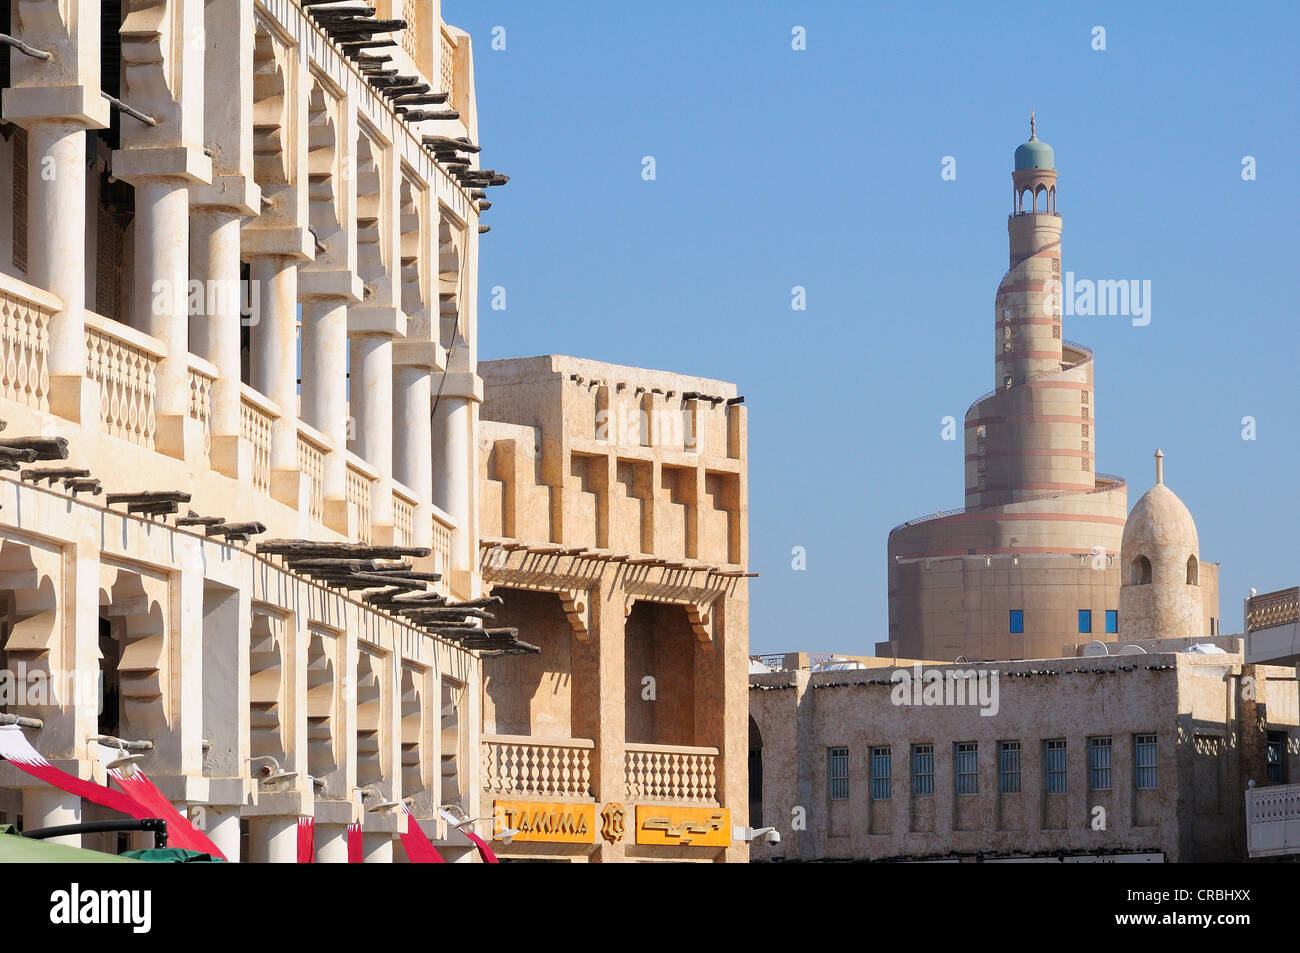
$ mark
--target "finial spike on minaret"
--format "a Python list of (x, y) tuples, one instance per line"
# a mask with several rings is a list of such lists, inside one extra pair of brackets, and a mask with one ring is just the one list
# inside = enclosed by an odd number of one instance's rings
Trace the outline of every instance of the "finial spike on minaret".
[(1158, 448), (1154, 455), (1156, 463), (1156, 484), (1163, 484), (1163, 454), (1162, 450)]
[(1031, 135), (1030, 139), (1032, 140), (1036, 139), (1036, 120), (1034, 111), (1031, 107), (1031, 117), (1030, 121), (1031, 131)]

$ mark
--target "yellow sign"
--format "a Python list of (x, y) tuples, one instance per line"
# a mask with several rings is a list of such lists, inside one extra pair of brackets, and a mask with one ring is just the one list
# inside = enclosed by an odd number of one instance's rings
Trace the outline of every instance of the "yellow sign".
[(494, 836), (499, 836), (509, 830), (515, 831), (512, 840), (523, 842), (595, 843), (594, 805), (553, 802), (512, 801), (493, 800)]
[(656, 805), (636, 805), (636, 844), (648, 845), (730, 846), (732, 838), (730, 809), (681, 807)]

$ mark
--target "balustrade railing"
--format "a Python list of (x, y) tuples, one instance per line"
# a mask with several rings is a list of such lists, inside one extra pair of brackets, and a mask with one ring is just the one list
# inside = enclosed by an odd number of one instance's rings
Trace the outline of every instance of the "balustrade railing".
[(418, 503), (413, 494), (399, 486), (394, 485), (393, 492), (393, 515), (394, 537), (396, 544), (400, 546), (409, 546), (414, 544), (414, 530), (415, 514)]
[(594, 743), (585, 739), (545, 739), (522, 736), (485, 734), (482, 738), (482, 783), (485, 790), (493, 794), (519, 793), (523, 794), (585, 798), (591, 797), (591, 761)]
[(216, 368), (194, 355), (188, 355), (189, 417), (199, 422), (202, 427), (204, 453), (210, 452), (211, 447), (212, 387), (218, 376)]
[(49, 326), (52, 315), (58, 310), (58, 299), (7, 276), (0, 275), (0, 395), (39, 410), (48, 410), (48, 370)]
[(442, 90), (449, 93), (447, 105), (454, 108), (461, 105), (455, 89), (455, 42), (446, 31), (442, 30), (440, 34), (440, 44), (439, 67)]
[(371, 510), (372, 504), (373, 486), (379, 474), (350, 452), (347, 459), (346, 486), (346, 497), (349, 515), (349, 524), (356, 527), (356, 535), (359, 542), (370, 544), (373, 540)]
[(434, 571), (441, 573), (443, 578), (436, 587), (445, 592), (448, 583), (449, 575), (453, 567), (452, 560), (452, 549), (456, 523), (449, 515), (434, 506), (432, 518), (432, 557), (434, 561)]
[(1250, 789), (1247, 805), (1247, 822), (1290, 821), (1300, 821), (1300, 784), (1292, 784)]
[(1245, 804), (1248, 854), (1251, 858), (1300, 854), (1300, 784), (1251, 787), (1246, 791)]
[(1247, 612), (1247, 630), (1251, 631), (1294, 623), (1300, 621), (1300, 586), (1253, 596), (1248, 599)]
[(85, 317), (86, 375), (99, 389), (101, 427), (105, 433), (150, 449), (154, 447), (157, 364), (167, 353), (162, 343), (127, 326), (87, 311)]
[(675, 800), (716, 803), (718, 748), (687, 747), (641, 744), (627, 744), (625, 756), (625, 782), (629, 798), (648, 801)]
[(325, 458), (331, 447), (326, 438), (300, 422), (298, 430), (297, 451), (298, 468), (304, 479), (307, 510), (311, 519), (316, 522), (324, 522), (324, 480)]
[(278, 416), (278, 411), (271, 402), (246, 385), (241, 385), (241, 437), (250, 444), (252, 456), (251, 478), (254, 489), (268, 495), (271, 487), (271, 437), (273, 422)]

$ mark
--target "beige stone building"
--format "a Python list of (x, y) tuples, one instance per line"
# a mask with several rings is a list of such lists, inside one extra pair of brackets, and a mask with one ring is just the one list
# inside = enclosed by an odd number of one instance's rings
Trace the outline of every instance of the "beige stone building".
[[(1182, 535), (1180, 552), (1166, 551), (1159, 579), (1171, 584), (1176, 561), (1192, 590), (1162, 589), (1167, 603), (1160, 609), (1148, 598), (1154, 590), (1132, 591), (1121, 606), (1121, 587), (1135, 572), (1122, 550), (1140, 543), (1126, 528), (1127, 486), (1122, 478), (1096, 471), (1100, 416), (1092, 350), (1063, 338), (1061, 230), (1053, 149), (1032, 135), (1015, 153), (1012, 212), (1008, 217), (1010, 263), (995, 296), (993, 345), (994, 389), (974, 402), (965, 414), (965, 505), (899, 524), (888, 539), (889, 639), (876, 645), (876, 654), (945, 659), (1053, 658), (1065, 644), (1092, 639), (1107, 641), (1150, 637), (1151, 625), (1170, 621), (1176, 602), (1179, 619), (1203, 636), (1218, 633), (1217, 564), (1200, 562), (1194, 526), (1167, 488), (1138, 506), (1149, 521), (1172, 513)], [(1160, 525), (1148, 523), (1142, 531), (1142, 545), (1175, 543)]]
[(826, 660), (818, 668), (754, 674), (750, 677), (751, 826), (777, 828), (780, 844), (754, 841), (753, 861), (894, 860), (1172, 862), (1245, 860), (1245, 819), (1247, 782), (1297, 776), (1300, 715), (1294, 669), (1243, 662), (1238, 637), (1230, 653), (1201, 654), (1147, 642), (1148, 654), (1065, 658), (999, 664), (863, 667)]
[[(102, 676), (106, 706), (61, 691), (42, 704), (2, 703), (0, 722), (19, 722), (37, 750), (71, 775), (105, 781), (90, 739), (109, 734), (145, 748), (141, 765), (167, 797), (192, 815), (231, 859), (294, 860), (297, 821), (314, 818), (318, 860), (346, 860), (346, 826), (362, 825), (366, 861), (392, 860), (405, 802), (448, 859), (463, 857), (470, 844), (439, 811), (474, 817), (479, 790), (480, 644), (402, 604), (397, 594), (424, 591), (427, 607), (480, 596), (477, 483), (476, 268), (485, 188), (503, 181), (479, 162), (470, 37), (443, 22), (438, 0), (374, 0), (374, 17), (352, 6), (269, 0), (14, 0), (0, 29), (22, 47), (1, 46), (0, 107), (0, 419), (0, 670)], [(40, 827), (97, 816), (95, 809), (0, 762), (0, 819)], [(309, 567), (267, 539), (299, 540), (370, 547), (353, 566)], [(138, 491), (167, 491), (172, 497), (120, 498)]]
[(748, 845), (731, 830), (743, 822), (746, 793), (747, 549), (746, 412), (734, 384), (557, 356), (480, 363), (484, 385), (480, 453), (480, 565), (485, 586), (503, 601), (492, 624), (518, 627), (541, 654), (491, 658), (484, 661), (481, 816), (495, 818), (497, 836), (515, 830), (509, 844), (496, 843), (503, 858), (579, 861), (660, 860), (745, 861)]

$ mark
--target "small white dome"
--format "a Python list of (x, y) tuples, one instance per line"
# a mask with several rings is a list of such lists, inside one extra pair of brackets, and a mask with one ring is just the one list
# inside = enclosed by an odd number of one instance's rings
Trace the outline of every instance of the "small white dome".
[(1161, 555), (1173, 555), (1185, 562), (1188, 556), (1199, 556), (1198, 532), (1191, 513), (1175, 493), (1163, 484), (1157, 484), (1147, 491), (1132, 508), (1126, 521), (1122, 539), (1122, 554), (1126, 563), (1141, 555), (1147, 556), (1155, 564)]
[(1122, 536), (1121, 559), (1127, 570), (1122, 577), (1123, 585), (1135, 583), (1131, 567), (1143, 557), (1150, 562), (1151, 582), (1185, 582), (1189, 557), (1199, 561), (1199, 543), (1197, 529), (1191, 513), (1179, 498), (1163, 481), (1163, 453), (1157, 450), (1156, 483), (1134, 505), (1127, 518)]
[(1121, 551), (1122, 566), (1119, 605), (1120, 631), (1125, 639), (1194, 638), (1203, 633), (1202, 591), (1200, 587), (1199, 544), (1195, 523), (1186, 506), (1163, 482), (1162, 452), (1156, 451), (1156, 484), (1141, 497), (1129, 513), (1122, 536)]

